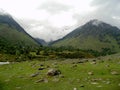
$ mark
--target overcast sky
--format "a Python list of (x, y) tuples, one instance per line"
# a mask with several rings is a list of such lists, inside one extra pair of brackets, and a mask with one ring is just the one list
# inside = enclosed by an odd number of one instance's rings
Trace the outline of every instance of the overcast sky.
[(120, 29), (120, 0), (0, 0), (0, 11), (2, 11), (4, 10), (13, 16), (28, 33), (35, 37), (38, 37), (47, 41), (54, 40), (55, 40), (62, 37), (73, 30), (77, 27), (82, 25), (88, 21), (92, 19), (97, 19), (119, 27)]

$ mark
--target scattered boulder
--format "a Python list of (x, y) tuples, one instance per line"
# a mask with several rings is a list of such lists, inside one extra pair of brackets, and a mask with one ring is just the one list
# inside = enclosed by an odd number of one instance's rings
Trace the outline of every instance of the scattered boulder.
[(36, 83), (40, 83), (43, 82), (48, 83), (48, 79), (40, 79), (36, 81)]
[(37, 70), (44, 70), (46, 68), (43, 67), (41, 67)]
[(21, 89), (21, 87), (16, 87), (16, 89)]
[(61, 71), (57, 69), (52, 69), (54, 68), (50, 69), (49, 69), (47, 73), (48, 76), (54, 76), (62, 74), (61, 73)]
[(96, 87), (100, 88), (103, 86), (100, 85)]
[(94, 59), (91, 61), (96, 62), (96, 60)]
[(39, 75), (39, 72), (29, 75), (32, 77), (35, 77)]
[(107, 81), (106, 84), (110, 84), (110, 81)]
[(44, 79), (40, 79), (35, 82), (37, 83), (44, 82)]
[(95, 82), (91, 82), (91, 84), (94, 84), (95, 85), (99, 83)]
[(92, 71), (91, 71), (87, 73), (89, 74), (87, 75), (94, 75)]
[(36, 66), (37, 65), (33, 65), (32, 68), (35, 68)]
[(77, 90), (77, 88), (73, 88), (73, 90)]
[(111, 74), (114, 75), (118, 75), (118, 72), (116, 71), (112, 71)]
[(81, 87), (86, 87), (83, 85), (83, 84), (79, 86)]
[(73, 68), (77, 67), (77, 64), (75, 64), (71, 67)]
[(96, 62), (94, 61), (92, 62), (90, 63), (92, 64), (96, 64)]
[(101, 81), (103, 79), (99, 78), (94, 78), (90, 80), (93, 82)]
[(77, 64), (81, 63), (81, 64), (85, 62), (83, 61), (78, 61)]

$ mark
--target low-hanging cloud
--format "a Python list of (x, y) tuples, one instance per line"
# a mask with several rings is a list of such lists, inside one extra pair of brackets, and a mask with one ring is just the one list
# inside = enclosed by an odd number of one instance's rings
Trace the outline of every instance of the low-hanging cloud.
[(46, 1), (48, 2), (44, 2), (38, 9), (40, 9), (41, 11), (41, 9), (45, 10), (50, 13), (53, 14), (59, 13), (63, 11), (69, 11), (67, 10), (71, 9), (71, 7), (67, 5), (61, 3), (50, 1)]
[[(45, 39), (46, 41), (55, 40), (61, 38), (65, 35), (73, 30), (79, 26), (80, 26), (92, 19), (98, 19), (105, 22), (109, 23), (120, 28), (120, 0), (79, 0), (35, 0), (37, 1), (31, 0), (25, 0), (24, 4), (24, 1), (24, 0), (20, 0), (19, 3), (15, 3), (13, 2), (17, 2), (16, 0), (12, 0), (6, 5), (7, 0), (1, 0), (0, 3), (0, 8), (2, 8), (6, 10), (14, 17), (17, 17), (15, 18), (25, 29), (25, 30), (33, 36), (39, 38)], [(26, 4), (25, 3), (26, 3), (28, 4), (28, 7), (27, 6)], [(16, 5), (12, 5), (13, 3)], [(23, 7), (21, 8), (22, 5)], [(10, 7), (9, 5), (10, 3)]]

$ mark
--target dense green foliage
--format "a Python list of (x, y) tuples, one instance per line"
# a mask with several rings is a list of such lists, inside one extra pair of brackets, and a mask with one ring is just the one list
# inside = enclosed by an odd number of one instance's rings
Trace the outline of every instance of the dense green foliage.
[[(69, 59), (76, 58), (92, 58), (102, 56), (113, 54), (116, 52), (112, 52), (109, 48), (105, 48), (100, 52), (92, 50), (86, 50), (76, 49), (72, 47), (57, 47), (59, 48), (55, 47), (45, 47), (41, 46), (38, 48), (34, 48), (27, 46), (25, 48), (19, 47), (20, 48), (13, 47), (12, 50), (10, 46), (10, 48), (6, 48), (8, 49), (8, 52), (5, 52), (7, 50), (5, 49), (4, 49), (4, 53), (10, 55), (14, 55), (14, 59), (11, 60), (14, 61), (19, 61), (32, 60), (36, 58), (41, 60), (42, 59), (46, 59), (46, 58), (50, 59), (53, 58), (51, 59), (62, 58), (71, 58)], [(8, 59), (6, 60), (5, 59), (2, 61), (9, 61)], [(2, 52), (1, 53), (2, 55)]]
[(10, 27), (6, 25), (0, 24), (0, 28), (1, 26), (0, 31), (0, 52), (8, 53), (12, 54), (16, 54), (20, 52), (21, 53), (23, 53), (28, 50), (34, 48), (38, 46), (38, 44), (28, 36), (25, 34), (21, 32), (19, 32), (15, 29), (14, 28), (10, 28)]

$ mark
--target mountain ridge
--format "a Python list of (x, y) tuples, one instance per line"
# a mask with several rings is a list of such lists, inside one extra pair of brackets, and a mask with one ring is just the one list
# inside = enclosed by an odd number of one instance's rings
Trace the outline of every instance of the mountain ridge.
[(26, 46), (26, 48), (29, 47), (37, 47), (39, 46), (38, 42), (23, 29), (12, 17), (12, 16), (5, 14), (6, 15), (2, 14), (4, 15), (0, 15), (0, 51), (4, 51), (7, 50), (7, 53), (9, 49), (10, 51), (10, 48), (14, 48), (15, 50), (15, 48), (24, 49)]
[(91, 49), (100, 51), (101, 49), (106, 48), (110, 48), (112, 50), (116, 51), (120, 51), (120, 29), (114, 26), (111, 26), (111, 25), (104, 22), (100, 21), (96, 19), (92, 20), (91, 20), (82, 26), (79, 27), (74, 30), (62, 38), (58, 40), (51, 43), (50, 44), (50, 45), (58, 47), (63, 46), (72, 46), (76, 48), (85, 49)]

